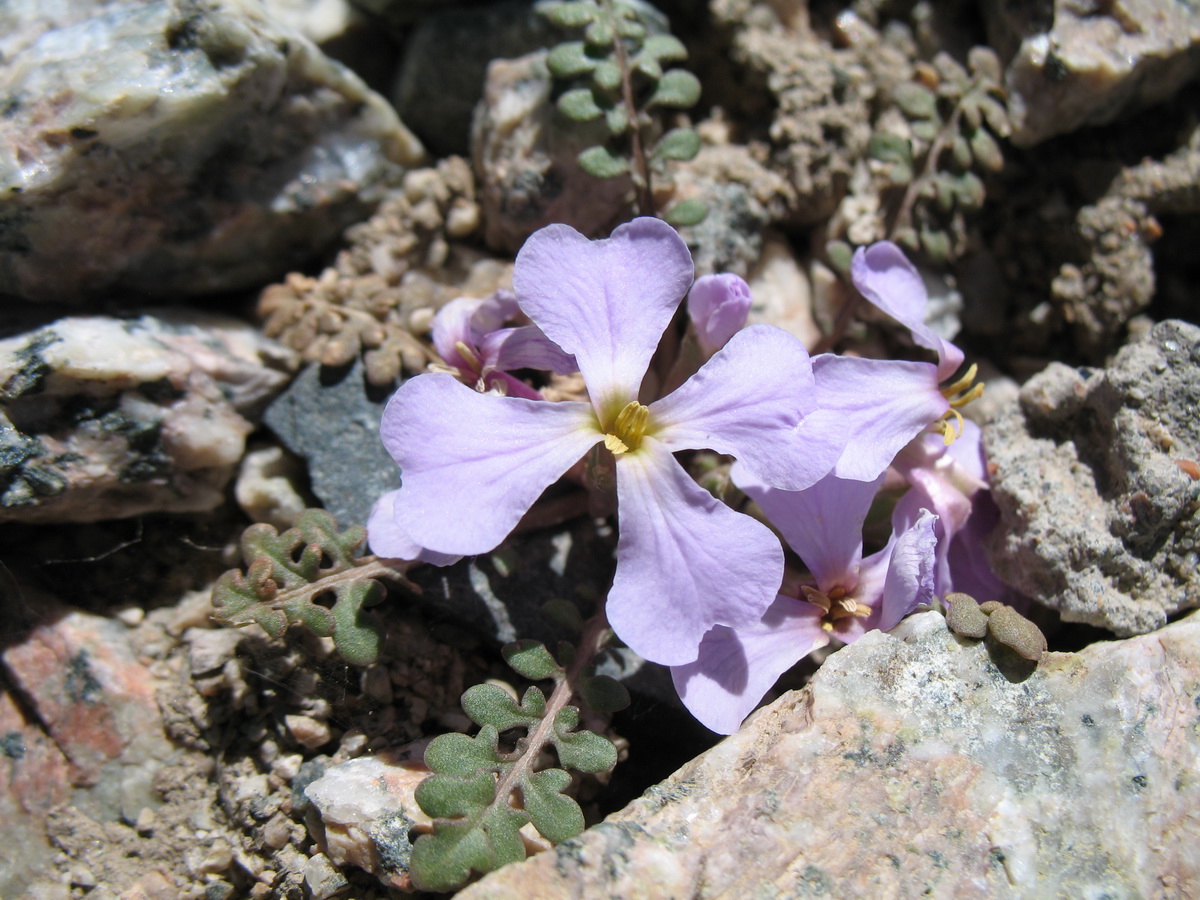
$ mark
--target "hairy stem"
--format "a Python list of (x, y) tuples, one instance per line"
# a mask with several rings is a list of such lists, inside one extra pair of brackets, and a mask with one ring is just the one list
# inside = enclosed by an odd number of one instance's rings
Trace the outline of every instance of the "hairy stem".
[(545, 714), (536, 726), (522, 742), (521, 755), (501, 779), (492, 805), (507, 803), (516, 786), (533, 767), (554, 728), (556, 716), (571, 700), (580, 675), (607, 642), (608, 624), (602, 603), (600, 608), (586, 625), (578, 646), (578, 651), (570, 667), (556, 676), (554, 689), (547, 701)]
[(630, 146), (633, 168), (632, 180), (635, 188), (637, 211), (641, 216), (656, 216), (656, 208), (653, 197), (650, 169), (646, 157), (641, 132), (640, 114), (634, 100), (631, 71), (629, 67), (627, 53), (623, 38), (618, 34), (615, 26), (616, 20), (608, 0), (604, 0), (603, 7), (613, 25), (613, 44), (617, 63), (621, 72), (622, 101), (630, 124)]

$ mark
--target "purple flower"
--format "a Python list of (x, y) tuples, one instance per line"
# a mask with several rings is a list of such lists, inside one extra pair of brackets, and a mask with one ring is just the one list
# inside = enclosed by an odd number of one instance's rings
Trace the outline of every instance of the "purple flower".
[(519, 310), (515, 295), (508, 291), (498, 291), (489, 298), (458, 298), (445, 305), (435, 316), (432, 331), (432, 344), (456, 378), (482, 392), (489, 391), (536, 400), (542, 397), (533, 388), (508, 373), (514, 370), (525, 368), (549, 370), (562, 374), (578, 371), (575, 361), (549, 340), (534, 326), (503, 328), (504, 323), (517, 316)]
[(963, 420), (957, 409), (980, 394), (981, 385), (968, 390), (976, 372), (974, 365), (960, 381), (941, 388), (940, 383), (955, 373), (964, 360), (960, 348), (938, 337), (923, 321), (928, 299), (921, 275), (894, 243), (881, 242), (856, 250), (851, 267), (852, 282), (866, 299), (907, 327), (918, 344), (938, 354), (938, 364), (913, 361), (878, 360), (822, 354), (812, 359), (821, 411), (809, 425), (843, 447), (833, 471), (840, 478), (869, 481), (877, 477), (912, 439), (931, 426), (943, 431), (948, 444), (958, 435), (947, 419), (954, 416), (960, 432)]
[(716, 626), (705, 635), (696, 661), (672, 668), (673, 679), (682, 701), (701, 723), (719, 733), (733, 733), (783, 672), (814, 650), (826, 645), (834, 638), (848, 644), (872, 629), (889, 630), (914, 608), (932, 599), (936, 516), (923, 510), (912, 526), (897, 528), (886, 548), (863, 558), (862, 526), (883, 476), (871, 482), (843, 480), (831, 475), (800, 493), (776, 490), (750, 477), (741, 466), (735, 466), (735, 482), (757, 503), (810, 570), (814, 583), (802, 586), (803, 600), (780, 594), (757, 623), (739, 627)]
[(768, 484), (797, 490), (812, 484), (829, 470), (797, 450), (793, 432), (815, 406), (811, 368), (804, 346), (782, 330), (762, 325), (743, 330), (678, 390), (645, 406), (639, 399), (640, 385), (662, 334), (692, 282), (693, 267), (686, 245), (671, 227), (657, 219), (641, 218), (617, 228), (608, 240), (590, 241), (569, 226), (552, 224), (528, 239), (515, 262), (514, 283), (520, 308), (563, 352), (573, 355), (587, 385), (590, 403), (541, 401), (477, 393), (445, 374), (421, 374), (402, 385), (385, 409), (381, 430), (385, 445), (402, 469), (403, 485), (385, 511), (377, 509), (368, 526), (373, 549), (388, 556), (393, 533), (419, 547), (449, 556), (485, 553), (499, 544), (546, 488), (599, 442), (615, 455), (619, 527), (616, 574), (608, 600), (608, 618), (620, 638), (647, 659), (673, 665), (693, 661), (702, 636), (714, 625), (745, 626), (757, 621), (771, 603), (782, 579), (782, 550), (766, 526), (725, 506), (697, 485), (671, 455), (677, 450), (703, 448), (736, 456)]
[(937, 561), (935, 569), (935, 591), (941, 595), (953, 591), (964, 591), (980, 602), (991, 600), (1011, 600), (1007, 587), (996, 576), (987, 560), (984, 543), (999, 519), (999, 511), (991, 497), (981, 431), (974, 422), (966, 419), (960, 438), (948, 447), (935, 435), (925, 435), (914, 441), (897, 456), (894, 466), (910, 485), (908, 492), (898, 501), (894, 517), (901, 522), (914, 522), (922, 508), (932, 509), (939, 517), (934, 530), (938, 539)]
[(704, 275), (697, 279), (687, 296), (687, 309), (694, 326), (697, 341), (704, 358), (710, 357), (726, 344), (730, 338), (746, 324), (751, 304), (750, 288), (742, 278), (733, 274)]

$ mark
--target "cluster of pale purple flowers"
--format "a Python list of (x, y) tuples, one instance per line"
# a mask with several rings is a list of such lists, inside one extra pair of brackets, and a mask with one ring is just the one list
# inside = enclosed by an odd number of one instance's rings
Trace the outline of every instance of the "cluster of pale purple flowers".
[[(734, 732), (782, 672), (831, 639), (849, 642), (871, 629), (889, 629), (919, 605), (964, 580), (989, 577), (976, 552), (982, 517), (971, 513), (986, 481), (977, 430), (957, 413), (970, 379), (941, 387), (963, 362), (963, 353), (923, 325), (926, 293), (918, 272), (892, 243), (858, 250), (851, 277), (863, 296), (908, 327), (917, 343), (936, 352), (938, 363), (809, 355), (798, 339), (772, 325), (745, 325), (751, 298), (745, 282), (730, 274), (693, 279), (692, 256), (676, 231), (658, 219), (642, 218), (618, 227), (607, 240), (590, 241), (566, 225), (549, 226), (531, 236), (516, 258), (513, 294), (452, 302), (438, 314), (432, 339), (446, 366), (403, 383), (384, 411), (382, 441), (401, 468), (403, 487), (379, 500), (367, 525), (372, 551), (383, 556), (440, 564), (492, 550), (510, 533), (543, 492), (590, 452), (609, 454), (615, 472), (618, 526), (617, 565), (605, 612), (617, 636), (646, 659), (670, 666), (681, 699), (703, 724), (721, 733)], [(674, 454), (701, 449), (736, 458), (732, 479), (759, 507), (812, 576), (789, 594), (783, 592), (786, 554), (777, 534), (755, 518), (731, 508), (697, 484)], [(911, 485), (893, 510), (893, 536), (881, 550), (864, 557), (863, 523), (885, 477)], [(692, 321), (690, 357), (682, 352), (670, 378), (647, 372), (684, 296)], [(514, 372), (531, 369), (583, 375), (587, 400), (549, 401)], [(532, 324), (503, 327), (523, 314)]]

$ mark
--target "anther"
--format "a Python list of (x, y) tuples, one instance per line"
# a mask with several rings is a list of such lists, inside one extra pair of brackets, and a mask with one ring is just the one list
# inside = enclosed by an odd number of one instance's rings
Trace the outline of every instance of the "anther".
[(630, 401), (618, 414), (610, 432), (605, 435), (605, 445), (615, 456), (638, 449), (645, 434), (649, 418), (649, 408), (636, 401)]

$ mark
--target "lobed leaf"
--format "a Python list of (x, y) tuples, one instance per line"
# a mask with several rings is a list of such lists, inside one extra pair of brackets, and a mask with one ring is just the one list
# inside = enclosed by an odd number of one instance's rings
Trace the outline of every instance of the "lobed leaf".
[(571, 782), (570, 774), (561, 769), (547, 769), (530, 775), (521, 781), (521, 790), (525, 812), (536, 829), (549, 841), (558, 843), (576, 836), (583, 831), (585, 824), (583, 813), (576, 801), (562, 793)]
[(677, 68), (666, 71), (658, 82), (647, 103), (647, 107), (661, 106), (684, 109), (694, 106), (700, 98), (701, 88), (699, 80), (689, 71)]
[(628, 161), (612, 152), (609, 148), (597, 145), (586, 149), (580, 153), (577, 159), (579, 164), (583, 170), (594, 177), (601, 178), (608, 178), (617, 177), (628, 172), (630, 167)]
[(491, 684), (480, 684), (469, 688), (462, 696), (462, 708), (471, 719), (482, 726), (490, 726), (499, 731), (520, 727), (527, 727), (539, 720), (546, 709), (544, 697), (536, 688), (529, 688), (520, 705), (504, 688)]
[(688, 54), (683, 42), (671, 34), (656, 34), (646, 38), (641, 47), (640, 55), (645, 57), (652, 58), (660, 62), (676, 62), (685, 60)]
[(580, 695), (584, 703), (594, 711), (604, 713), (616, 712), (627, 707), (631, 701), (629, 693), (623, 684), (607, 675), (596, 675), (582, 679), (579, 689)]
[(604, 110), (597, 104), (591, 88), (577, 88), (565, 92), (558, 98), (557, 107), (563, 114), (574, 121), (583, 122), (595, 120), (604, 114)]
[(702, 145), (701, 138), (695, 130), (690, 128), (676, 128), (667, 132), (658, 142), (653, 152), (653, 156), (657, 159), (687, 161), (693, 159), (699, 152)]
[(505, 763), (498, 749), (498, 731), (494, 726), (484, 725), (475, 737), (453, 732), (435, 737), (428, 745), (424, 757), (425, 763), (432, 772), (443, 775), (464, 777), (472, 775), (482, 769), (493, 771)]
[(553, 23), (561, 28), (575, 28), (587, 25), (594, 21), (600, 13), (599, 7), (590, 0), (568, 0), (542, 9), (541, 13)]
[(490, 772), (479, 771), (467, 776), (457, 776), (433, 774), (428, 776), (418, 784), (414, 796), (422, 810), (432, 818), (454, 818), (475, 816), (495, 800), (497, 783), (495, 775)]
[(462, 886), (475, 873), (484, 874), (511, 862), (525, 859), (525, 849), (518, 830), (529, 820), (525, 814), (506, 805), (498, 805), (490, 808), (476, 820), (469, 819), (450, 822), (436, 822), (433, 833), (420, 836), (415, 843), (410, 864), (414, 885), (421, 890), (447, 892)]
[(544, 644), (533, 640), (518, 640), (505, 645), (501, 651), (506, 663), (519, 674), (531, 680), (539, 680), (551, 678), (563, 671)]
[(551, 73), (557, 78), (562, 79), (572, 78), (590, 72), (596, 67), (598, 60), (588, 55), (582, 40), (560, 44), (553, 48), (547, 56), (546, 64)]
[(663, 216), (664, 220), (675, 227), (685, 227), (698, 224), (705, 219), (708, 213), (708, 205), (698, 198), (692, 198), (673, 205)]
[(578, 723), (578, 710), (573, 707), (566, 707), (556, 716), (551, 741), (555, 746), (561, 764), (565, 767), (592, 773), (607, 771), (617, 764), (617, 752), (615, 746), (604, 737), (589, 731), (572, 731)]
[[(354, 577), (354, 569), (377, 562), (374, 557), (358, 557), (358, 552), (367, 534), (362, 526), (339, 532), (334, 517), (322, 509), (309, 509), (299, 515), (296, 526), (280, 534), (270, 525), (256, 524), (246, 529), (240, 542), (247, 572), (236, 570), (224, 573), (214, 585), (212, 596), (216, 620), (227, 625), (259, 624), (271, 637), (281, 638), (289, 624), (300, 624), (321, 636), (332, 636), (343, 657), (354, 664), (369, 665), (377, 659), (382, 640), (378, 625), (362, 613), (365, 608), (381, 601), (385, 594), (383, 587), (370, 576)], [(335, 600), (329, 609), (315, 601), (331, 593)]]

